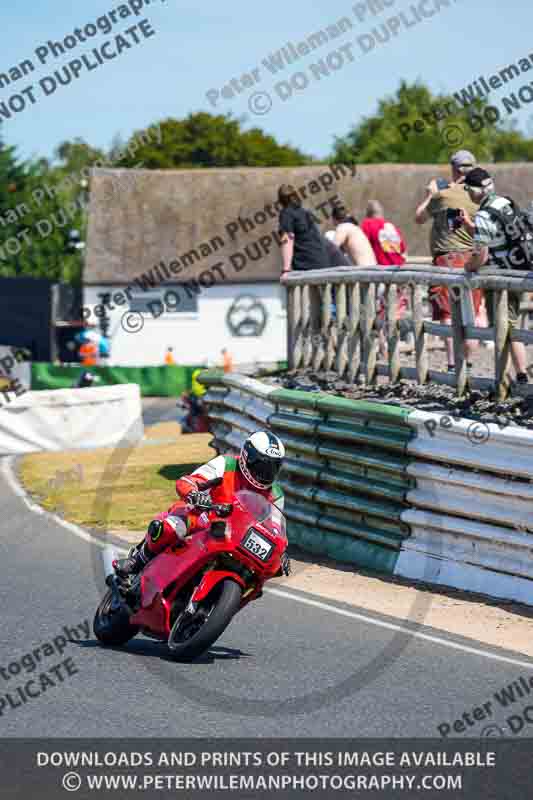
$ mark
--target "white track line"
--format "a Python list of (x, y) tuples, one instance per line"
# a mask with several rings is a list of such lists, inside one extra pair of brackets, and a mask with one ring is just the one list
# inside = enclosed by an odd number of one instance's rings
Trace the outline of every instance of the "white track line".
[(293, 600), (343, 616), (359, 620), (366, 623), (398, 632), (403, 632), (412, 637), (443, 645), (447, 647), (494, 660), (511, 664), (533, 670), (533, 662), (522, 661), (465, 645), (432, 635), (414, 631), (405, 626), (387, 622), (355, 612), (349, 611), (317, 600), (313, 600), (278, 589), (266, 588), (264, 591), (286, 599)]
[[(354, 611), (350, 611), (321, 601), (312, 599), (280, 589), (265, 588), (265, 593), (269, 593), (279, 597), (300, 603), (379, 627), (408, 634), (410, 637), (424, 640), (450, 648), (489, 659), (533, 670), (533, 662), (522, 661), (461, 644), (447, 639), (413, 630), (405, 626), (387, 622)], [(67, 522), (56, 515), (43, 509), (31, 501), (28, 494), (18, 482), (13, 471), (14, 456), (2, 459), (1, 471), (11, 489), (21, 498), (30, 511), (45, 516), (80, 538), (103, 549), (109, 546), (104, 542), (95, 539), (92, 535), (75, 524)], [(120, 553), (126, 553), (127, 549), (114, 548)]]
[[(68, 530), (79, 538), (85, 541), (104, 549), (109, 545), (106, 543), (94, 538), (92, 535), (80, 527), (63, 519), (55, 514), (47, 511), (37, 504), (33, 502), (28, 494), (19, 483), (14, 473), (13, 466), (15, 459), (14, 455), (1, 459), (1, 472), (9, 486), (16, 495), (20, 497), (28, 509), (32, 512), (43, 516)], [(118, 552), (127, 552), (127, 550), (121, 550), (116, 548)]]

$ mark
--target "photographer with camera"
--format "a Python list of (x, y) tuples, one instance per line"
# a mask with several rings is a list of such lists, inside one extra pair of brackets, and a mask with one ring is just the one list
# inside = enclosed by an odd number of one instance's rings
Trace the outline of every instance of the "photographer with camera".
[[(463, 222), (462, 209), (473, 218), (479, 207), (471, 197), (467, 197), (464, 190), (464, 181), (469, 172), (475, 168), (476, 160), (473, 154), (466, 150), (461, 150), (452, 155), (450, 160), (452, 180), (433, 179), (426, 188), (427, 198), (416, 208), (415, 221), (419, 224), (423, 224), (432, 219), (430, 246), (434, 265), (449, 268), (463, 269), (473, 253), (473, 234)], [(429, 290), (433, 321), (451, 325), (451, 308), (447, 287), (432, 286)], [(473, 290), (472, 295), (477, 327), (485, 327), (486, 323), (481, 311), (483, 297), (482, 290)], [(452, 337), (445, 338), (448, 361), (448, 372), (455, 371)], [(467, 366), (471, 367), (471, 355), (474, 348), (474, 342), (466, 341)]]
[[(533, 223), (528, 214), (523, 212), (511, 198), (497, 195), (493, 178), (486, 170), (477, 167), (466, 176), (464, 188), (470, 200), (480, 206), (473, 218), (466, 209), (461, 212), (465, 227), (473, 232), (474, 252), (465, 267), (466, 272), (476, 272), (485, 264), (496, 266), (500, 269), (521, 270), (531, 271), (533, 263)], [(516, 372), (516, 383), (521, 384), (528, 384), (526, 347), (521, 341), (511, 341), (511, 354)], [(508, 320), (511, 330), (519, 327), (521, 292), (508, 291)], [(494, 325), (494, 291), (488, 289), (485, 294), (490, 325)]]

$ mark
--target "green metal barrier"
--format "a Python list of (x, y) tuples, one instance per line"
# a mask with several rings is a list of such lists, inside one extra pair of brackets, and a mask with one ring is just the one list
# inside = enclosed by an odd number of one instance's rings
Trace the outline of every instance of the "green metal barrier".
[(393, 573), (403, 540), (411, 534), (409, 528), (400, 518), (406, 507), (406, 493), (414, 484), (407, 474), (408, 463), (407, 446), (414, 433), (407, 424), (408, 411), (397, 407), (363, 401), (353, 401), (320, 393), (278, 389), (248, 378), (203, 372), (198, 379), (209, 388), (205, 397), (214, 436), (212, 445), (217, 451), (237, 449), (250, 431), (267, 426), (283, 439), (288, 454), (281, 479), (286, 496), (286, 511), (289, 522), (289, 540), (303, 549), (380, 572)]
[(31, 381), (32, 390), (72, 388), (83, 370), (88, 369), (94, 374), (99, 376), (101, 380), (97, 385), (111, 385), (127, 383), (135, 383), (139, 384), (142, 396), (177, 396), (186, 391), (190, 390), (192, 383), (192, 375), (197, 366), (181, 366), (165, 365), (154, 367), (97, 366), (88, 368), (81, 366), (57, 366), (50, 363), (36, 362), (32, 364)]

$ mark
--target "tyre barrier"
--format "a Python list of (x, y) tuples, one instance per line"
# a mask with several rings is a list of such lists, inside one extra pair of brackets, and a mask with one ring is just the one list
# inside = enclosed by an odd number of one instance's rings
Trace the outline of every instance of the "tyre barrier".
[(407, 495), (409, 509), (402, 515), (412, 531), (397, 564), (396, 574), (417, 579), (423, 571), (431, 583), (452, 586), (533, 605), (533, 432), (519, 427), (489, 425), (462, 419), (454, 420), (451, 427), (443, 427), (446, 415), (414, 411), (409, 414), (408, 423), (415, 435), (407, 449), (412, 459), (407, 472), (417, 485)]
[(518, 427), (501, 427), (483, 424), (483, 436), (473, 433), (472, 420), (454, 419), (452, 427), (443, 414), (420, 412), (380, 403), (350, 400), (323, 393), (281, 389), (247, 377), (206, 371), (198, 379), (207, 387), (206, 402), (215, 452), (237, 452), (248, 434), (264, 426), (283, 438), (288, 453), (280, 480), (286, 495), (289, 541), (307, 551), (375, 571), (531, 604), (533, 604), (533, 433)]
[(279, 389), (242, 376), (201, 373), (200, 380), (209, 388), (204, 400), (207, 405), (213, 439), (212, 445), (217, 452), (239, 449), (247, 435), (260, 427), (267, 427), (284, 439), (287, 455), (281, 481), (285, 494), (290, 541), (305, 550), (389, 574), (394, 572), (403, 539), (410, 534), (408, 525), (402, 521), (401, 514), (407, 507), (405, 496), (415, 483), (408, 475), (407, 445), (412, 433), (406, 423), (407, 411), (374, 403), (350, 401), (325, 394)]

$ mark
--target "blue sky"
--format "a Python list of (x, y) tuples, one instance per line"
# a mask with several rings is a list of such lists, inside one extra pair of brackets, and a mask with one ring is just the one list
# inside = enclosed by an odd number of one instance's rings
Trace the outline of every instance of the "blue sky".
[[(408, 29), (402, 25), (396, 37), (364, 54), (356, 40), (401, 11), (413, 18), (409, 8), (421, 0), (389, 0), (384, 12), (375, 15), (359, 6), (359, 20), (354, 11), (355, 2), (270, 0), (266, 5), (234, 0), (229, 4), (176, 2), (172, 0), (152, 0), (137, 17), (119, 20), (110, 34), (100, 34), (61, 57), (40, 65), (34, 51), (49, 40), (59, 40), (121, 5), (113, 0), (94, 0), (87, 9), (63, 0), (44, 0), (29, 7), (14, 2), (2, 10), (0, 74), (30, 57), (37, 69), (31, 74), (0, 90), (0, 105), (32, 83), (36, 102), (0, 125), (4, 142), (17, 146), (20, 157), (50, 156), (59, 142), (79, 136), (95, 146), (108, 147), (117, 133), (126, 139), (132, 132), (170, 116), (179, 118), (198, 110), (232, 112), (239, 117), (247, 115), (245, 127), (258, 125), (281, 141), (290, 143), (317, 157), (329, 154), (335, 135), (343, 135), (364, 116), (374, 112), (379, 98), (393, 93), (401, 80), (423, 79), (434, 90), (453, 92), (481, 75), (487, 76), (533, 52), (531, 3), (512, 0), (502, 3), (491, 0), (450, 0), (450, 6)], [(78, 79), (47, 98), (37, 83), (45, 76), (107, 40), (146, 17), (156, 34), (133, 47), (89, 73), (84, 67)], [(261, 64), (263, 59), (289, 42), (298, 43), (345, 16), (351, 20), (353, 29), (274, 76)], [(205, 96), (209, 90), (222, 91), (223, 86), (255, 68), (259, 69), (259, 84), (228, 100), (220, 96), (215, 109)], [(312, 79), (310, 66), (348, 42), (352, 49), (343, 51), (344, 65), (321, 80)], [(299, 71), (308, 77), (309, 85), (283, 102), (274, 85)], [(273, 108), (264, 115), (251, 114), (247, 103), (254, 92), (269, 92)], [(501, 98), (533, 80), (533, 70), (492, 95), (491, 102), (501, 109)], [(532, 135), (533, 103), (514, 115), (521, 129)], [(266, 96), (256, 98), (259, 110), (265, 109)], [(426, 0), (425, 9), (433, 8), (437, 0)], [(382, 0), (373, 0), (375, 9)]]

